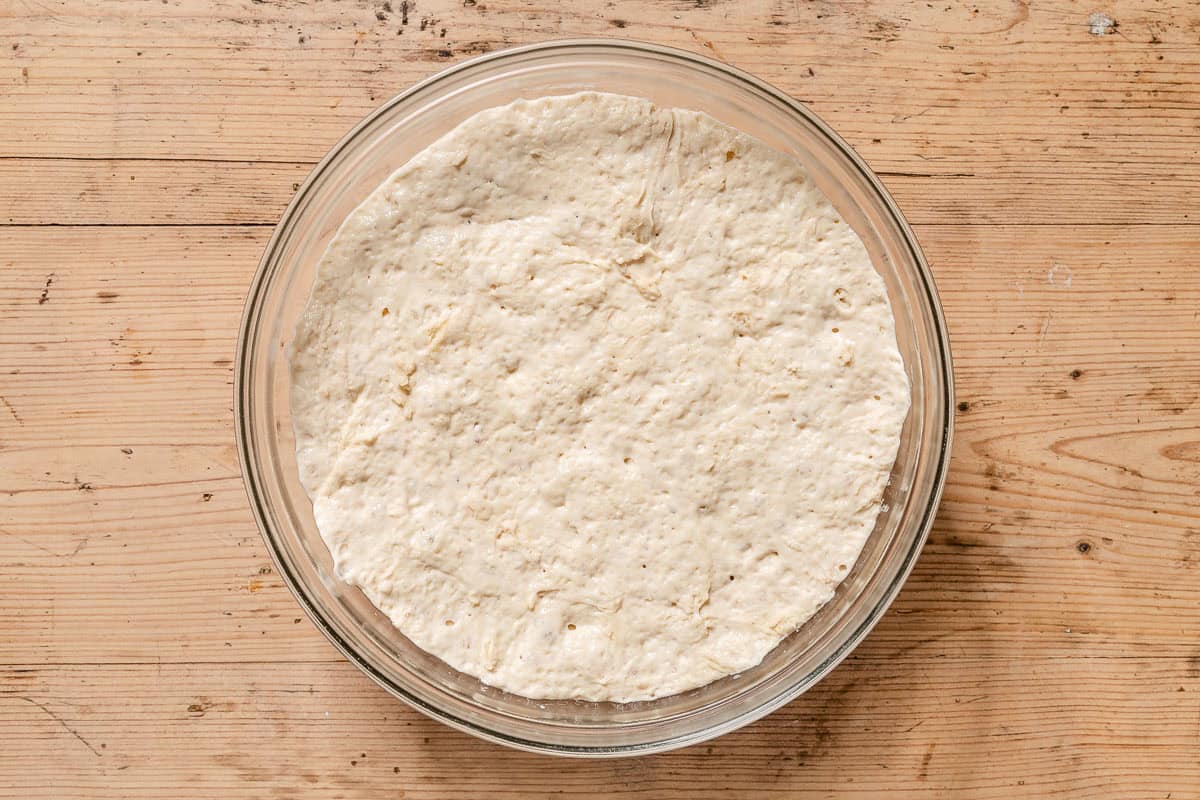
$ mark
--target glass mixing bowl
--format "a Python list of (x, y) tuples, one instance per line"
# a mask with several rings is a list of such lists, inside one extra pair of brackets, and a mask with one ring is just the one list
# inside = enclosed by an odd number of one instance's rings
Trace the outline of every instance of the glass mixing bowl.
[[(390, 692), (438, 720), (481, 737), (522, 749), (562, 754), (601, 756), (661, 751), (700, 742), (762, 717), (810, 688), (840, 662), (881, 617), (912, 568), (934, 518), (948, 463), (952, 422), (952, 380), (948, 342), (933, 281), (910, 228), (883, 186), (851, 148), (810, 111), (766, 83), (724, 64), (682, 51), (624, 40), (575, 40), (550, 42), (486, 55), (454, 66), (404, 92), (365, 119), (333, 148), (296, 194), (271, 239), (249, 292), (240, 335), (235, 394), (238, 449), (251, 506), (281, 575), (314, 622), (346, 657)], [(881, 513), (865, 548), (830, 602), (755, 667), (686, 693), (631, 704), (533, 700), (495, 690), (414, 646), (357, 588), (338, 579), (298, 475), (290, 413), (288, 348), (324, 250), (342, 222), (369, 193), (412, 156), (476, 112), (517, 99), (582, 91), (595, 90), (645, 97), (660, 105), (699, 110), (799, 159), (864, 242), (890, 294), (899, 346), (912, 387), (912, 402)]]

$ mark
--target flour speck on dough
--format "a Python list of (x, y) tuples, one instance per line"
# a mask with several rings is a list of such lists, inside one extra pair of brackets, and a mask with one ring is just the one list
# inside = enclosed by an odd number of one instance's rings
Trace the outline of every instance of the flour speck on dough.
[(517, 102), (473, 116), (399, 169), (347, 219), (327, 250), (290, 354), (293, 416), (299, 467), (320, 530), (344, 579), (358, 585), (413, 643), (485, 683), (526, 697), (632, 701), (679, 693), (753, 666), (832, 597), (874, 526), (910, 399), (884, 285), (862, 243), (796, 161), (704, 115), (622, 96), (588, 93)]

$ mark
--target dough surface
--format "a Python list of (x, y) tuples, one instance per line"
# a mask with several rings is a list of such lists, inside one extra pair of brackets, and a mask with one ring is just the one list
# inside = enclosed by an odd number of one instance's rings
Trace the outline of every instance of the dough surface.
[(347, 219), (326, 252), (291, 351), (292, 408), (299, 467), (320, 530), (343, 578), (357, 585), (416, 645), (486, 683), (526, 697), (632, 701), (679, 693), (753, 666), (831, 597), (873, 529), (910, 399), (884, 286), (860, 240), (792, 159), (704, 115), (618, 95), (587, 93), (517, 102), (473, 116), (400, 168)]

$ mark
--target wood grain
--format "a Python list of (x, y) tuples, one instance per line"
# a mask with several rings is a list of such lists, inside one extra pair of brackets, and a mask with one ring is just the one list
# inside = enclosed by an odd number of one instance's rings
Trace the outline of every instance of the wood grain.
[[(1188, 679), (1183, 661), (1145, 657), (1077, 660), (929, 658), (920, 670), (889, 658), (855, 654), (815, 690), (760, 723), (709, 743), (673, 754), (602, 762), (568, 761), (498, 749), (387, 702), (367, 679), (346, 663), (291, 665), (283, 675), (262, 664), (58, 667), (0, 673), (12, 692), (0, 697), (0, 731), (9, 743), (4, 756), (18, 763), (35, 763), (53, 751), (63, 766), (51, 773), (12, 772), (0, 797), (20, 798), (38, 794), (141, 798), (224, 792), (245, 798), (382, 796), (413, 800), (451, 797), (580, 798), (603, 796), (672, 798), (787, 797), (815, 794), (875, 798), (902, 783), (916, 793), (938, 796), (1041, 797), (1049, 795), (1163, 797), (1177, 786), (1197, 785), (1200, 769), (1180, 755), (1194, 744), (1195, 717), (1177, 714), (1179, 689)], [(111, 685), (141, 687), (140, 693), (113, 693)]]
[[(12, 2), (0, 7), (0, 569), (0, 797), (461, 797), (874, 797), (1200, 797), (1200, 270), (1196, 269), (1200, 131), (1200, 10), (1188, 3), (1026, 4), (631, 2), (247, 2)], [(275, 219), (318, 158), (363, 114), (409, 84), (466, 55), (561, 35), (629, 36), (689, 48), (749, 69), (810, 104), (878, 169), (913, 223), (936, 274), (954, 344), (958, 433), (945, 501), (920, 562), (889, 614), (844, 665), (804, 698), (745, 730), (676, 754), (599, 763), (561, 762), (486, 745), (426, 719), (371, 685), (316, 632), (275, 574), (245, 502), (232, 435), (232, 364), (243, 297)], [(1118, 22), (1103, 37), (1089, 32), (1088, 15), (1101, 9)]]
[[(1163, 2), (1110, 10), (1120, 23), (1114, 35), (1090, 35), (1087, 10), (1063, 3), (1002, 2), (944, 7), (921, 3), (638, 2), (540, 4), (518, 0), (461, 3), (426, 0), (386, 12), (379, 2), (245, 3), (205, 4), (175, 0), (166, 4), (17, 3), (4, 26), (10, 62), (0, 157), (181, 159), (189, 160), (315, 163), (344, 132), (383, 100), (460, 57), (555, 36), (635, 36), (702, 52), (756, 73), (803, 100), (848, 138), (897, 191), (915, 222), (1180, 222), (1188, 219), (1200, 180), (1193, 88), (1186, 78), (1200, 68), (1189, 2)], [(294, 177), (276, 184), (281, 205)], [(211, 172), (201, 172), (185, 192), (202, 185)]]

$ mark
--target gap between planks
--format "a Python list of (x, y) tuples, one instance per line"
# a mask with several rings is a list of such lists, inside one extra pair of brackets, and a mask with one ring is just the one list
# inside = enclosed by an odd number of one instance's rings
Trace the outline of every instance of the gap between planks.
[[(1200, 220), (1152, 222), (1146, 221), (1119, 222), (1115, 221), (1067, 222), (1048, 221), (1044, 222), (1012, 222), (976, 221), (915, 222), (908, 220), (909, 224), (916, 229), (936, 227), (943, 228), (979, 228), (1002, 229), (1035, 228), (1153, 228), (1166, 227), (1189, 228), (1200, 225)], [(279, 222), (258, 221), (253, 222), (169, 223), (145, 222), (124, 222), (116, 223), (94, 222), (0, 223), (0, 229), (33, 229), (52, 228), (75, 229), (100, 228), (157, 229), (274, 228)]]
[[(66, 669), (99, 667), (104, 668), (130, 668), (179, 666), (190, 667), (232, 667), (261, 665), (284, 666), (323, 665), (354, 664), (348, 657), (324, 659), (250, 659), (190, 660), (170, 659), (111, 661), (57, 661), (0, 663), (0, 675), (6, 672), (26, 672), (41, 671), (61, 668)], [(1146, 661), (1147, 657), (1143, 652), (1120, 654), (1094, 654), (1082, 653), (1056, 656), (1057, 661)], [(993, 661), (1009, 663), (1020, 658), (1008, 653), (977, 653), (950, 659), (966, 661)], [(1173, 654), (1155, 654), (1153, 660), (1158, 663), (1180, 662), (1190, 665), (1195, 662), (1195, 655)], [(879, 654), (878, 658), (870, 654), (853, 653), (850, 657), (862, 663), (878, 660), (895, 661), (895, 654)], [(1041, 656), (1034, 656), (1029, 660), (1042, 661)]]

